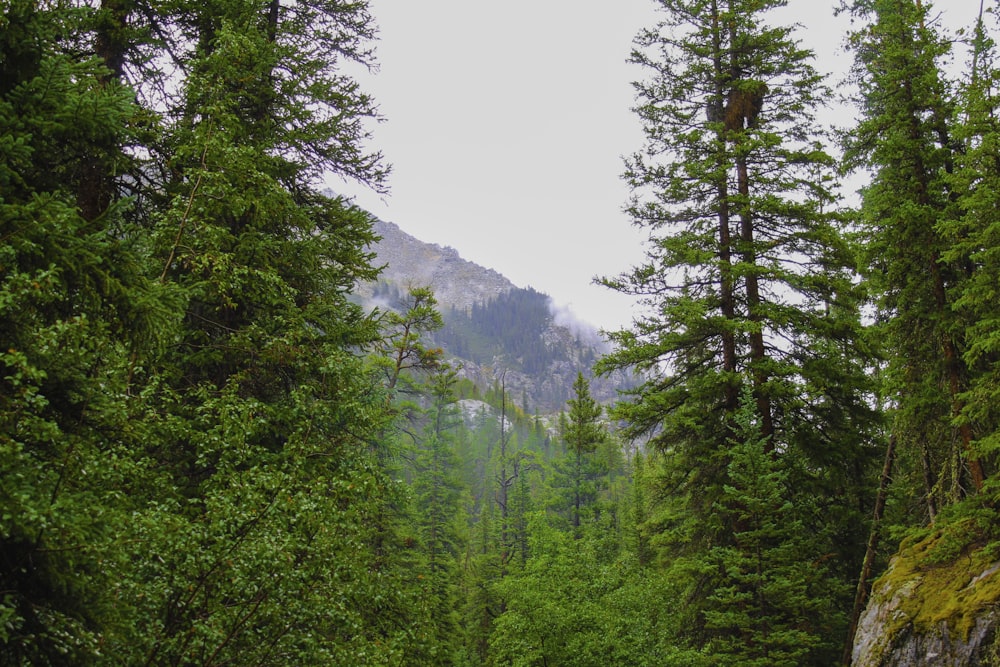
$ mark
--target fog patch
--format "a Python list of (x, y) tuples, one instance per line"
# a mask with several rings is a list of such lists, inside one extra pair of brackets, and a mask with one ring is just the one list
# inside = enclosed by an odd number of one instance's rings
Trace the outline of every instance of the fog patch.
[(548, 302), (548, 309), (556, 325), (567, 329), (581, 342), (603, 350), (608, 347), (596, 326), (579, 318), (568, 306), (556, 304), (550, 296)]

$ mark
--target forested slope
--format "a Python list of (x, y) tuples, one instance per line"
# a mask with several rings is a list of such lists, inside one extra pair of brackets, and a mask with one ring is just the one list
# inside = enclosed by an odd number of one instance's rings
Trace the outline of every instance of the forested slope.
[[(379, 289), (376, 220), (319, 186), (331, 174), (384, 191), (388, 168), (368, 135), (378, 109), (347, 72), (373, 64), (374, 20), (365, 2), (255, 0), (62, 2), (7, 0), (0, 29), (0, 665), (769, 665), (890, 664), (949, 637), (979, 637), (970, 665), (992, 660), (1000, 535), (997, 504), (1000, 141), (994, 15), (970, 16), (962, 40), (939, 29), (932, 6), (922, 0), (857, 0), (844, 6), (858, 21), (850, 39), (858, 121), (836, 146), (814, 120), (830, 93), (792, 27), (772, 23), (779, 0), (656, 0), (662, 22), (638, 35), (632, 59), (643, 70), (635, 109), (646, 141), (625, 163), (629, 216), (649, 237), (645, 262), (603, 282), (642, 301), (643, 315), (610, 337), (611, 349), (587, 369), (584, 355), (569, 360), (573, 387), (558, 412), (543, 420), (538, 397), (513, 389), (516, 373), (552, 369), (540, 293), (512, 289), (459, 308), (422, 283), (392, 287), (392, 308), (362, 307), (362, 289)], [(901, 552), (876, 589), (873, 614), (907, 590), (880, 645), (852, 640), (870, 585)], [(594, 371), (640, 374), (641, 380), (607, 410), (591, 391)], [(488, 383), (474, 383), (441, 346), (459, 333), (470, 363), (491, 364)], [(847, 206), (836, 180), (850, 170), (869, 173), (858, 208)], [(963, 44), (970, 66), (953, 76), (942, 63)]]
[(628, 370), (595, 377), (591, 368), (598, 357), (609, 349), (594, 325), (573, 319), (548, 296), (531, 288), (518, 287), (496, 271), (463, 259), (457, 250), (420, 241), (392, 223), (376, 220), (374, 227), (380, 238), (372, 245), (378, 266), (384, 267), (377, 281), (360, 285), (357, 293), (365, 307), (397, 311), (405, 307), (407, 290), (413, 285), (432, 288), (444, 323), (440, 330), (426, 333), (428, 343), (441, 347), (461, 378), (468, 379), (482, 389), (492, 386), (503, 373), (509, 391), (530, 411), (551, 415), (560, 411), (572, 394), (577, 372), (585, 373), (594, 397), (605, 404), (617, 398), (619, 391), (637, 383)]

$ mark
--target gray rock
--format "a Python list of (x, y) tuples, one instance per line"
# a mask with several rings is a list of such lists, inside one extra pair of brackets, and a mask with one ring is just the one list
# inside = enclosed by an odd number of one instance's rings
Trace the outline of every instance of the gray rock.
[(993, 561), (981, 550), (968, 548), (948, 562), (941, 563), (929, 556), (941, 534), (936, 534), (918, 543), (904, 547), (892, 561), (886, 573), (875, 583), (868, 605), (859, 622), (852, 653), (852, 667), (1000, 667), (997, 625), (1000, 618), (1000, 563)]

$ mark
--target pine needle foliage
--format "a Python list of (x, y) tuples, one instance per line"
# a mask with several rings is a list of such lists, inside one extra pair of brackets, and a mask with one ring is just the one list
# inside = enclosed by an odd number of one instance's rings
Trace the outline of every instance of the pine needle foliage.
[[(661, 0), (661, 23), (640, 33), (632, 58), (649, 76), (636, 84), (639, 115), (646, 133), (645, 147), (627, 160), (624, 176), (635, 193), (627, 209), (635, 224), (648, 232), (646, 262), (604, 284), (639, 298), (646, 308), (630, 328), (610, 334), (616, 349), (597, 364), (600, 370), (639, 368), (647, 379), (612, 411), (630, 437), (644, 437), (661, 454), (654, 508), (647, 523), (660, 558), (688, 588), (682, 644), (696, 651), (729, 651), (715, 644), (714, 628), (730, 627), (711, 598), (713, 575), (704, 569), (709, 554), (737, 556), (747, 523), (732, 506), (737, 449), (741, 394), (752, 396), (766, 458), (785, 473), (798, 501), (813, 497), (816, 511), (804, 511), (801, 524), (776, 538), (775, 554), (789, 548), (800, 559), (814, 561), (836, 553), (834, 577), (842, 584), (853, 580), (863, 552), (865, 518), (861, 513), (877, 451), (871, 440), (878, 423), (868, 371), (875, 358), (863, 334), (859, 311), (863, 293), (854, 270), (856, 258), (847, 234), (848, 213), (837, 208), (835, 161), (813, 116), (828, 93), (812, 64), (813, 54), (796, 40), (791, 27), (773, 24), (773, 13), (784, 1)], [(823, 646), (806, 650), (805, 664), (824, 664), (838, 645), (832, 627), (821, 633)], [(755, 649), (762, 657), (796, 642), (788, 637), (761, 635)], [(847, 585), (824, 590), (827, 606), (846, 605)]]

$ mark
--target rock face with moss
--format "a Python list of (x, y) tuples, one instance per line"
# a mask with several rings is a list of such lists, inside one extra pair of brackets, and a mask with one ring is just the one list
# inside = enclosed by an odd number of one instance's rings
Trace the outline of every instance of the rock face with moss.
[(961, 528), (954, 526), (947, 530), (940, 530), (920, 540), (904, 543), (888, 570), (875, 584), (866, 610), (860, 621), (854, 645), (852, 663), (853, 667), (1000, 667), (1000, 634), (996, 631), (1000, 617), (1000, 558), (988, 549), (962, 543)]

